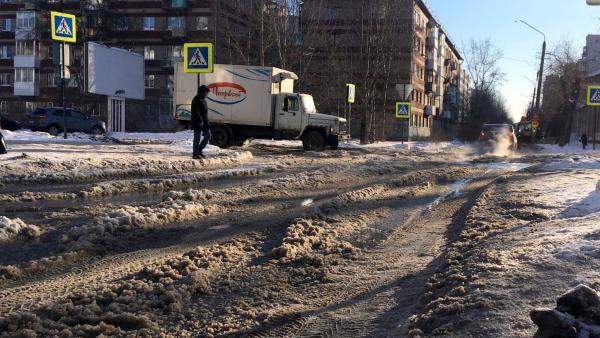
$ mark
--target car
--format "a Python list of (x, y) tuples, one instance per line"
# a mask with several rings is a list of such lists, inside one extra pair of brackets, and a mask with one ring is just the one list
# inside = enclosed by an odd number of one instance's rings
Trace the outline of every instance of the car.
[(16, 131), (21, 129), (21, 123), (13, 119), (6, 115), (1, 115), (0, 113), (0, 129), (4, 129), (10, 131)]
[[(29, 126), (32, 131), (44, 131), (55, 136), (62, 132), (63, 120), (63, 109), (59, 107), (53, 107), (51, 108), (39, 108), (28, 115)], [(94, 135), (102, 135), (106, 133), (106, 124), (95, 117), (90, 117), (75, 109), (66, 108), (68, 132), (79, 132), (88, 133)]]
[(486, 124), (482, 127), (479, 138), (480, 143), (483, 143), (485, 147), (490, 145), (495, 147), (504, 143), (506, 143), (508, 150), (516, 151), (518, 146), (517, 138), (515, 134), (515, 130), (513, 125), (507, 124)]

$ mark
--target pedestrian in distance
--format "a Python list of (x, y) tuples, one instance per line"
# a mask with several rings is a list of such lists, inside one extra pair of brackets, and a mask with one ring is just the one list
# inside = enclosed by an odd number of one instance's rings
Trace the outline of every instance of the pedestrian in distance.
[(581, 135), (580, 139), (580, 143), (581, 141), (584, 150), (586, 149), (588, 142), (588, 138), (585, 132)]
[(0, 154), (6, 154), (7, 152), (6, 145), (2, 134), (0, 130)]
[(205, 158), (203, 151), (210, 139), (211, 135), (210, 130), (210, 126), (208, 122), (208, 109), (206, 99), (210, 91), (208, 87), (203, 85), (198, 88), (198, 93), (192, 101), (191, 108), (191, 127), (194, 132), (193, 145), (193, 159), (200, 159)]

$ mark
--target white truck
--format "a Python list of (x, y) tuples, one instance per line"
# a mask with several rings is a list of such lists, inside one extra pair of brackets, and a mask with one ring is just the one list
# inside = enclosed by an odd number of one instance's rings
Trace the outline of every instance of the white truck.
[[(241, 144), (248, 139), (302, 140), (304, 150), (323, 150), (326, 146), (337, 148), (340, 140), (348, 139), (345, 119), (334, 116), (317, 113), (312, 95), (294, 93), (294, 80), (298, 79), (295, 73), (272, 67), (225, 65), (215, 64), (214, 73), (200, 74), (199, 84), (208, 86), (210, 92), (207, 98), (208, 108), (208, 116), (212, 134), (211, 143), (222, 148)], [(191, 101), (197, 93), (198, 83), (197, 74), (184, 73), (182, 62), (175, 64), (174, 117), (184, 125), (191, 121)]]

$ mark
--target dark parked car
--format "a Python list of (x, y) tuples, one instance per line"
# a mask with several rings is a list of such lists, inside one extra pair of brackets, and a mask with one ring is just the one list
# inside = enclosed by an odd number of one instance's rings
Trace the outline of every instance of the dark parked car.
[(16, 131), (21, 129), (21, 123), (5, 115), (0, 115), (0, 129), (3, 129), (11, 131)]
[[(54, 108), (39, 108), (28, 115), (29, 121), (29, 125), (32, 131), (45, 131), (53, 135), (57, 135), (62, 132), (63, 118), (63, 112), (62, 108), (52, 107)], [(89, 133), (95, 135), (103, 135), (106, 131), (106, 127), (105, 123), (94, 117), (90, 117), (75, 109), (66, 109), (67, 121), (67, 132), (78, 132)]]

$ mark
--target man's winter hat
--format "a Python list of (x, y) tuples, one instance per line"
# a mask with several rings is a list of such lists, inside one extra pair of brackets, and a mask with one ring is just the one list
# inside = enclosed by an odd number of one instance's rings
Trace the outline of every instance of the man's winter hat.
[(209, 88), (205, 85), (203, 85), (198, 88), (198, 93), (201, 94), (207, 93), (210, 92)]

